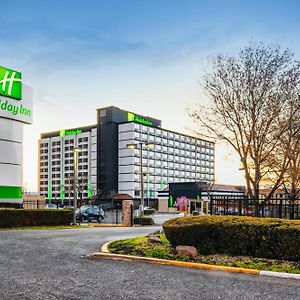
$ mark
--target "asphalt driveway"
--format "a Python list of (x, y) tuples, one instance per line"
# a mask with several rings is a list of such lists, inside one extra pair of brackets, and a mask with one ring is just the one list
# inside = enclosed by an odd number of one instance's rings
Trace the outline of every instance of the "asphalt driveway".
[(156, 229), (155, 227), (133, 228), (93, 228), (66, 230), (46, 230), (0, 231), (0, 299), (126, 299), (300, 299), (300, 282), (295, 280), (288, 280), (237, 274), (180, 268), (181, 267), (153, 265), (141, 263), (125, 262), (106, 260), (89, 260), (84, 256), (98, 249), (100, 245), (107, 241), (147, 234)]

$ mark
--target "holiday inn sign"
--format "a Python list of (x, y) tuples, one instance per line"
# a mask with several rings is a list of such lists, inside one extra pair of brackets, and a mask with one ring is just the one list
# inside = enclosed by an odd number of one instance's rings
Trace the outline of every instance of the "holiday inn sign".
[(32, 89), (25, 85), (22, 85), (22, 74), (14, 70), (0, 66), (0, 117), (6, 118), (18, 121), (29, 124), (33, 123), (32, 122)]
[(21, 83), (22, 77), (21, 73), (10, 69), (6, 68), (0, 66), (0, 95), (6, 96), (12, 98), (19, 100), (21, 100), (22, 96), (22, 87)]

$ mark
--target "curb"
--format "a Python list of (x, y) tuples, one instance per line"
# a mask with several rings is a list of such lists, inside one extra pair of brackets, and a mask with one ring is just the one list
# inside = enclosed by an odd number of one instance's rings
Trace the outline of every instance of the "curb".
[(254, 275), (274, 277), (288, 279), (293, 279), (300, 280), (300, 274), (288, 273), (280, 272), (268, 271), (253, 269), (240, 268), (223, 266), (195, 263), (178, 261), (152, 258), (136, 256), (109, 253), (108, 246), (113, 241), (109, 241), (104, 244), (100, 247), (101, 252), (96, 252), (89, 255), (88, 254), (88, 258), (93, 259), (99, 259), (99, 258), (116, 260), (135, 261), (150, 263), (154, 264), (169, 265), (184, 267), (195, 268), (200, 269), (230, 272), (235, 273), (241, 273), (245, 274)]
[(86, 226), (89, 228), (102, 227), (128, 227), (121, 224), (91, 224)]
[(268, 276), (281, 278), (290, 279), (295, 279), (300, 280), (300, 274), (290, 273), (279, 272), (267, 271), (261, 270), (259, 273), (260, 276)]
[[(144, 257), (125, 255), (116, 254), (100, 252), (96, 252), (87, 256), (88, 258), (93, 259), (100, 259), (98, 258), (107, 259), (117, 260), (134, 261), (143, 262), (155, 264), (166, 265), (171, 265), (176, 266), (193, 268), (210, 270), (219, 271), (224, 271), (236, 273), (240, 273), (256, 275), (260, 272), (258, 271), (260, 270), (239, 268), (223, 266), (219, 266), (204, 264), (188, 262), (169, 260), (159, 259)], [(107, 247), (106, 242), (101, 249)]]

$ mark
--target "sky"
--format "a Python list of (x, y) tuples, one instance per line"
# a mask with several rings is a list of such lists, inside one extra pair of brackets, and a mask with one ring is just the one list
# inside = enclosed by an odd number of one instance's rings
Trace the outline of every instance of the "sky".
[[(37, 181), (38, 141), (40, 133), (65, 128), (69, 128), (96, 123), (96, 108), (109, 105), (161, 119), (164, 128), (190, 134), (193, 125), (187, 113), (187, 108), (197, 103), (206, 103), (207, 99), (201, 85), (201, 78), (207, 67), (209, 59), (219, 54), (234, 55), (250, 41), (260, 41), (279, 44), (295, 52), (296, 58), (300, 59), (300, 1), (285, 0), (261, 1), (254, 0), (226, 1), (184, 0), (180, 1), (132, 0), (86, 1), (54, 0), (50, 1), (42, 0), (15, 0), (1, 2), (0, 31), (0, 65), (14, 69), (22, 72), (23, 82), (34, 88), (34, 124), (24, 126), (24, 183), (29, 191), (37, 191)], [(221, 142), (216, 147), (216, 181), (220, 183), (235, 184), (244, 184), (238, 157), (232, 150)]]

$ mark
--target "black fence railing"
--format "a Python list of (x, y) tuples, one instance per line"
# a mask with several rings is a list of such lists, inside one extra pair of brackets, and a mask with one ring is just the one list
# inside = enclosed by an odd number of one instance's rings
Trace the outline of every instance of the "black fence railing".
[(247, 216), (264, 217), (275, 218), (296, 219), (300, 219), (300, 199), (291, 199), (287, 197), (282, 197), (276, 196), (272, 198), (267, 200), (263, 198), (257, 199), (245, 196), (219, 195), (209, 195), (210, 206), (210, 213), (214, 215), (234, 215)]

